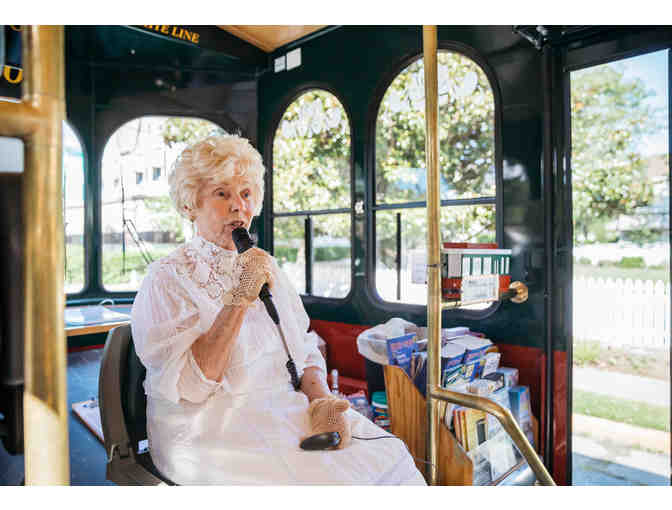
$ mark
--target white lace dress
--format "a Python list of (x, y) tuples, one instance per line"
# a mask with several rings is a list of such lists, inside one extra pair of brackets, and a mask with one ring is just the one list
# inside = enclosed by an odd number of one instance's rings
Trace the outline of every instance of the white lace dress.
[[(191, 353), (192, 342), (210, 327), (222, 305), (222, 296), (233, 286), (232, 270), (237, 252), (222, 249), (198, 236), (166, 257), (151, 264), (135, 300), (132, 311), (132, 331), (137, 352), (146, 369), (147, 423), (150, 453), (156, 466), (166, 477), (179, 484), (424, 484), (424, 480), (402, 442), (396, 439), (365, 441), (354, 439), (345, 449), (319, 452), (300, 450), (299, 440), (309, 434), (308, 399), (302, 392), (293, 391), (285, 364), (287, 357), (275, 325), (268, 316), (259, 299), (248, 309), (234, 348), (231, 365), (220, 382), (209, 380), (202, 373)], [(282, 270), (274, 263), (275, 283), (272, 294), (291, 353), (300, 376), (306, 366), (317, 366), (326, 372), (325, 362), (318, 349), (315, 335), (307, 333), (309, 320), (299, 296)], [(367, 437), (386, 435), (384, 431), (351, 408), (347, 412), (354, 436)]]

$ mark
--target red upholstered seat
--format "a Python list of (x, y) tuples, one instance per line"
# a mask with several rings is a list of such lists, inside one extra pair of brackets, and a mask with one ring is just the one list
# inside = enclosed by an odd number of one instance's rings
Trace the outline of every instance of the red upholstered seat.
[(346, 395), (361, 390), (367, 393), (367, 386), (365, 361), (357, 349), (356, 339), (361, 332), (372, 326), (358, 325), (313, 319), (310, 323), (310, 329), (315, 331), (318, 335), (324, 339), (327, 345), (327, 364), (329, 373), (334, 367), (339, 373), (339, 390)]

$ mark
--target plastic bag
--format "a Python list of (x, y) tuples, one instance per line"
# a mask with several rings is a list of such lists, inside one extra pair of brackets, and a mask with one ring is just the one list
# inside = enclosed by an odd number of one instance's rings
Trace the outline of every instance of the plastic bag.
[(415, 324), (400, 318), (390, 318), (386, 323), (375, 326), (360, 333), (357, 339), (357, 344), (358, 352), (370, 361), (383, 365), (388, 365), (389, 363), (387, 348), (387, 339), (399, 337), (409, 333), (418, 333), (419, 328)]

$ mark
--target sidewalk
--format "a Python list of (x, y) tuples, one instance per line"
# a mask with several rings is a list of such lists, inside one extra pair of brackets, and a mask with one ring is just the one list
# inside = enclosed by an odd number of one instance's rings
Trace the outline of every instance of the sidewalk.
[(595, 417), (583, 415), (574, 413), (573, 418), (572, 429), (573, 434), (592, 438), (601, 441), (609, 441), (622, 447), (635, 448), (670, 455), (670, 433), (663, 431), (645, 428)]
[(572, 453), (572, 485), (670, 485), (670, 433), (643, 428), (574, 413), (573, 418)]
[(661, 406), (670, 407), (670, 384), (665, 381), (638, 376), (606, 371), (593, 368), (586, 368), (574, 367), (573, 374), (573, 388), (581, 390), (604, 394), (619, 398)]

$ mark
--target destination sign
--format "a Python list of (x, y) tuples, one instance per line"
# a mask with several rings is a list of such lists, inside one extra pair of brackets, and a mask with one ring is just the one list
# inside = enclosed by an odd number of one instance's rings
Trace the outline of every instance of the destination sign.
[(142, 25), (141, 27), (179, 40), (186, 41), (196, 44), (199, 44), (200, 38), (200, 33), (175, 25)]

